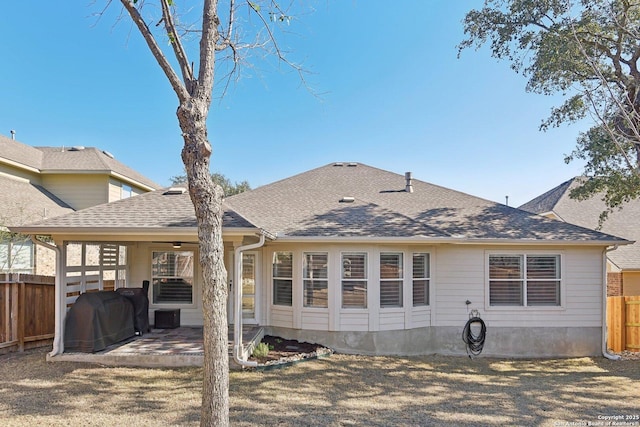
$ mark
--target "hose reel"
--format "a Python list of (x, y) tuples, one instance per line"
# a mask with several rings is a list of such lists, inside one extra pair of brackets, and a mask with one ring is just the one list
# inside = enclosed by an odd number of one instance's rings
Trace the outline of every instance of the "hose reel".
[(464, 327), (462, 334), (462, 339), (466, 345), (466, 350), (469, 357), (477, 356), (482, 352), (486, 336), (486, 326), (484, 322), (481, 318), (478, 310), (474, 309), (469, 314), (469, 318)]

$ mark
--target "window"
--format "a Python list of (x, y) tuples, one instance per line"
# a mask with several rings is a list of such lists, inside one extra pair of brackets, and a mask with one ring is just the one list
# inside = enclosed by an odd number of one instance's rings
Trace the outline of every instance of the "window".
[(293, 260), (293, 256), (292, 252), (275, 252), (273, 256), (273, 304), (275, 305), (292, 306)]
[(560, 296), (561, 275), (560, 266), (560, 255), (489, 255), (489, 297), (491, 306), (557, 306), (561, 305)]
[(0, 272), (8, 272), (34, 274), (34, 249), (32, 241), (28, 239), (18, 239), (0, 242)]
[(413, 253), (413, 283), (412, 281), (413, 288), (413, 307), (421, 306), (425, 306), (429, 305), (429, 293), (430, 271), (430, 262), (428, 253)]
[(303, 282), (304, 292), (303, 297), (304, 303), (304, 307), (319, 307), (324, 308), (328, 307), (328, 253), (305, 253), (303, 263)]
[(391, 307), (403, 307), (403, 295), (402, 291), (403, 285), (403, 253), (380, 253), (380, 308)]
[(122, 184), (121, 189), (121, 199), (123, 199), (128, 198), (133, 196), (133, 191), (131, 186), (124, 184)]
[(342, 308), (367, 308), (367, 253), (342, 253)]
[(193, 304), (194, 251), (154, 251), (152, 257), (152, 281), (153, 285), (152, 298), (154, 304)]

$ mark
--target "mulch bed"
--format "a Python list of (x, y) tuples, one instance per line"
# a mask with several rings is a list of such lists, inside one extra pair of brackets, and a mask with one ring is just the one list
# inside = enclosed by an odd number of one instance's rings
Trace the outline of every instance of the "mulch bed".
[(283, 365), (307, 359), (328, 356), (334, 352), (330, 349), (319, 344), (304, 342), (300, 342), (296, 340), (291, 340), (269, 335), (265, 335), (261, 341), (269, 346), (269, 353), (264, 357), (254, 357), (253, 355), (248, 359), (258, 362), (259, 365), (269, 366), (274, 365)]

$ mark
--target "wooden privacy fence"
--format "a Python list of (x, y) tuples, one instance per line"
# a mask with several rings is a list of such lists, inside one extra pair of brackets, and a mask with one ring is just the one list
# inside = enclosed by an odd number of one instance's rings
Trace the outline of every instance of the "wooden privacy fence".
[(640, 296), (618, 296), (614, 297), (607, 297), (607, 302), (608, 348), (615, 352), (628, 351), (640, 352)]
[(49, 344), (54, 337), (55, 319), (55, 281), (54, 277), (10, 273), (0, 274), (0, 353), (11, 351), (22, 351), (26, 348), (30, 348)]

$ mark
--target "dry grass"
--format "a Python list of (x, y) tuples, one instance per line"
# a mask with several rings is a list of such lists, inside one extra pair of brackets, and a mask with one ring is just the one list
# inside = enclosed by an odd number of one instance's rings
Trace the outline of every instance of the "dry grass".
[[(579, 422), (607, 425), (602, 416), (640, 416), (640, 360), (615, 362), (600, 358), (545, 360), (507, 360), (432, 356), (415, 358), (369, 357), (334, 355), (327, 359), (302, 363), (288, 368), (264, 372), (248, 371), (231, 373), (231, 424), (235, 426), (274, 425), (283, 426), (343, 426), (358, 425), (389, 426), (443, 425), (460, 426), (501, 426), (505, 425), (556, 426)], [(0, 356), (0, 425), (128, 425), (133, 426), (198, 425), (201, 369), (149, 369), (115, 368), (73, 363), (45, 363), (43, 349), (25, 353)]]

